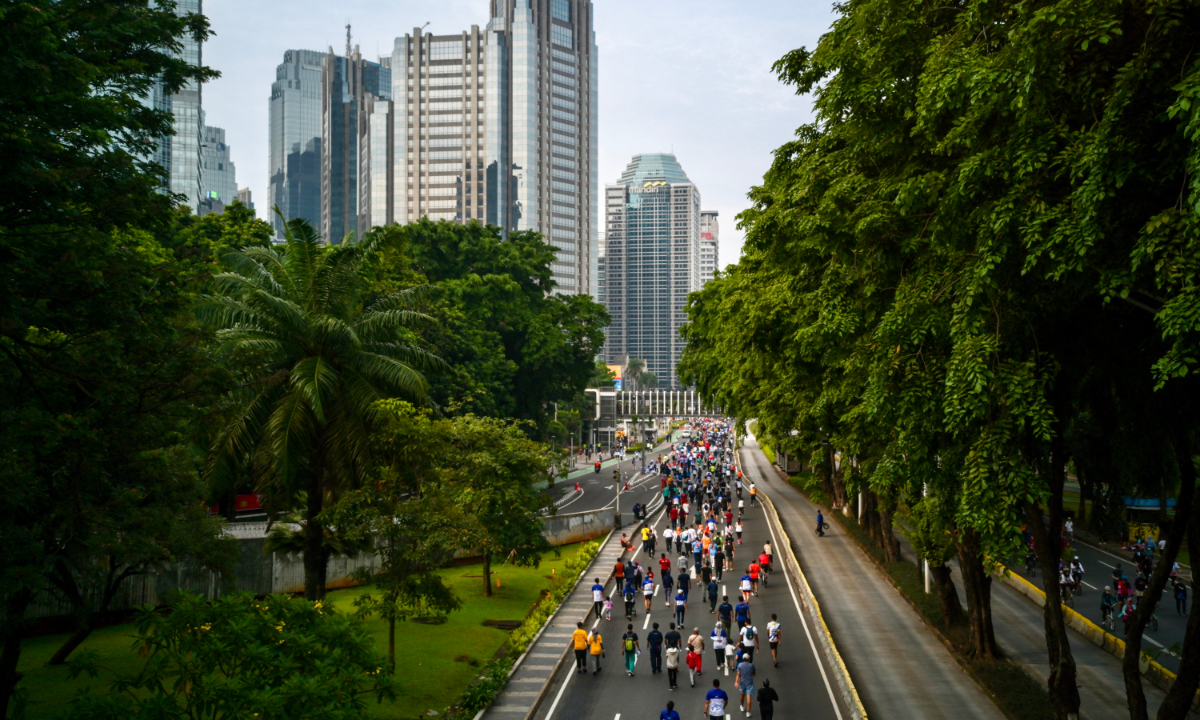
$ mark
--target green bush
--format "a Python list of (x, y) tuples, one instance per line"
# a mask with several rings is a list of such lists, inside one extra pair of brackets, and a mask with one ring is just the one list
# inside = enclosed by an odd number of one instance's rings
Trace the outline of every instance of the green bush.
[[(172, 717), (239, 718), (352, 719), (366, 717), (367, 699), (395, 699), (391, 678), (384, 669), (387, 663), (362, 625), (328, 607), (285, 595), (274, 595), (260, 601), (245, 593), (212, 600), (185, 594), (164, 613), (145, 607), (135, 620), (135, 650), (146, 660), (138, 672), (113, 678), (108, 695), (91, 695), (86, 687), (72, 704), (71, 720), (147, 720)], [(70, 664), (73, 678), (84, 672), (94, 678), (102, 671), (94, 653), (84, 651)]]
[(507, 658), (502, 658), (488, 663), (479, 680), (468, 688), (463, 694), (459, 702), (459, 707), (464, 716), (472, 716), (490, 705), (507, 684), (508, 674), (512, 667), (514, 660)]
[(510, 635), (509, 648), (514, 654), (524, 652), (545, 623), (575, 586), (580, 573), (588, 566), (599, 551), (599, 544), (595, 542), (584, 543), (577, 555), (565, 565), (563, 573), (553, 580), (547, 595), (538, 603), (519, 628)]

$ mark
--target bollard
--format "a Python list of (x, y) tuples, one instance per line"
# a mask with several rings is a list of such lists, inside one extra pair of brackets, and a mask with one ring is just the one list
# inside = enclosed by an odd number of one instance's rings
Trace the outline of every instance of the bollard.
[(499, 576), (497, 576), (496, 579), (496, 588), (500, 588), (501, 586), (501, 580)]

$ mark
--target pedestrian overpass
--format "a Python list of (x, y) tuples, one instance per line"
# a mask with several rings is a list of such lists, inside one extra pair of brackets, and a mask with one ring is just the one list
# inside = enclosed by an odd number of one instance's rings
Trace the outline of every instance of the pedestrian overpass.
[(705, 406), (697, 392), (689, 390), (638, 390), (634, 391), (599, 389), (586, 389), (587, 393), (593, 397), (595, 405), (594, 418), (601, 426), (615, 425), (619, 420), (662, 418), (689, 418), (710, 416), (718, 413), (712, 408)]

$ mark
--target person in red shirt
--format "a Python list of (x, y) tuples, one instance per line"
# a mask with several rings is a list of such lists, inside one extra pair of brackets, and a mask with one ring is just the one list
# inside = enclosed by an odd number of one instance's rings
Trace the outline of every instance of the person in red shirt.
[(764, 582), (764, 586), (767, 582), (767, 577), (771, 570), (770, 562), (771, 558), (765, 553), (761, 553), (758, 559), (758, 564), (760, 567), (760, 573)]
[(671, 527), (675, 530), (679, 515), (679, 509), (676, 505), (672, 505), (670, 511)]
[(751, 579), (753, 595), (758, 596), (758, 586), (761, 570), (761, 566), (756, 562), (752, 562), (749, 567), (749, 574)]
[(617, 594), (621, 594), (623, 591), (625, 568), (624, 564), (618, 559), (614, 568), (614, 578), (615, 578)]

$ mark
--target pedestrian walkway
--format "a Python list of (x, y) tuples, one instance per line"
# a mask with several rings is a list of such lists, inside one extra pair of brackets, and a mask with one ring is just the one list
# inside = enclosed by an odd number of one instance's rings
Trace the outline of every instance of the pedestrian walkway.
[(754, 437), (748, 437), (741, 453), (743, 474), (767, 490), (792, 541), (794, 551), (819, 602), (830, 630), (871, 720), (894, 718), (906, 720), (911, 718), (957, 720), (961, 718), (1003, 720), (1004, 716), (962, 668), (853, 541), (833, 521), (825, 538), (814, 538), (816, 510), (798, 491), (780, 479), (759, 449)]
[[(510, 677), (508, 685), (488, 710), (484, 711), (483, 720), (519, 720), (528, 716), (540, 702), (554, 672), (567, 659), (571, 636), (578, 622), (588, 620), (584, 627), (590, 627), (592, 623), (588, 616), (593, 607), (591, 590), (594, 578), (600, 577), (608, 592), (615, 586), (611, 578), (617, 560), (625, 555), (619, 540), (620, 535), (615, 532), (609, 535), (592, 564), (537, 639), (529, 646)], [(638, 524), (630, 532), (637, 532)]]

